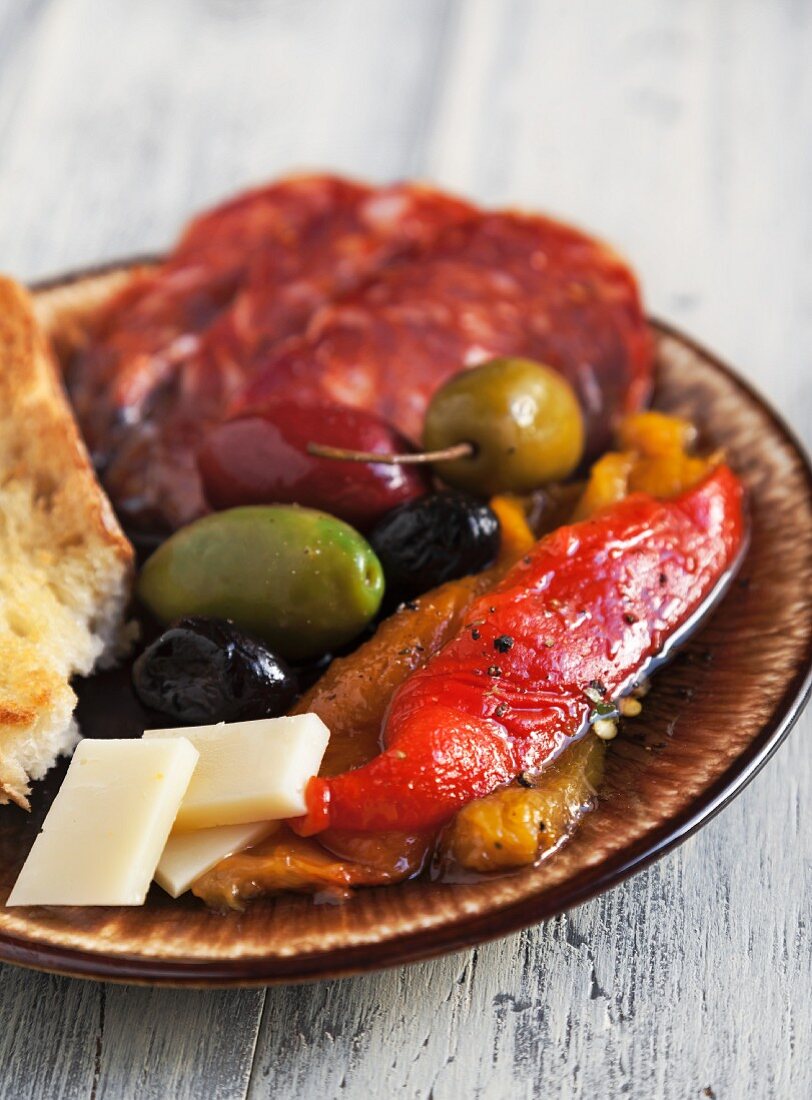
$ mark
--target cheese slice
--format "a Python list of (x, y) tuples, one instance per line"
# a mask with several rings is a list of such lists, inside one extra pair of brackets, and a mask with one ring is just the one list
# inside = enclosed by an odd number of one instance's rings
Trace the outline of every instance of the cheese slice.
[(198, 752), (187, 739), (175, 735), (170, 738), (143, 740), (82, 740), (77, 747), (64, 780), (7, 901), (6, 905), (142, 905), (198, 759)]
[[(329, 730), (316, 714), (304, 714), (295, 716), (201, 727), (184, 727), (183, 733), (200, 753), (199, 763), (182, 803), (175, 824), (176, 832), (300, 816), (306, 812), (304, 793), (308, 779), (317, 773), (329, 739)], [(177, 731), (151, 730), (144, 733), (144, 739), (165, 738)]]
[(278, 822), (265, 822), (221, 826), (188, 832), (174, 833), (170, 836), (155, 872), (155, 880), (167, 893), (176, 898), (188, 890), (195, 881), (223, 859), (261, 841), (278, 827)]

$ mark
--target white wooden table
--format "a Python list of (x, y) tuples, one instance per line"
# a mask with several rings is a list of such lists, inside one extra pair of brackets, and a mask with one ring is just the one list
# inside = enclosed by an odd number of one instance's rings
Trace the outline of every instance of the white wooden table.
[[(629, 254), (641, 273), (651, 310), (695, 332), (758, 384), (807, 440), (812, 439), (812, 5), (798, 0), (177, 0), (0, 0), (0, 267), (26, 279), (168, 243), (188, 213), (242, 185), (297, 167), (323, 166), (380, 179), (426, 177), (490, 203), (522, 203), (558, 213), (601, 233)], [(165, 991), (97, 985), (0, 968), (0, 1097), (387, 1097), (638, 1097), (801, 1098), (811, 1095), (812, 866), (810, 721), (808, 717), (746, 793), (695, 838), (645, 874), (561, 919), (471, 952), (398, 971), (302, 987), (230, 992)]]

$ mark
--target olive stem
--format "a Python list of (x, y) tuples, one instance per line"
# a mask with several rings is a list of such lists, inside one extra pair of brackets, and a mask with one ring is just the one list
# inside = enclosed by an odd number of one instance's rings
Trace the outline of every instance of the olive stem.
[(455, 460), (474, 456), (477, 448), (469, 442), (459, 443), (444, 449), (430, 452), (395, 454), (368, 452), (339, 448), (311, 442), (307, 444), (307, 452), (314, 456), (333, 460), (363, 463), (378, 463), (388, 465), (413, 465)]

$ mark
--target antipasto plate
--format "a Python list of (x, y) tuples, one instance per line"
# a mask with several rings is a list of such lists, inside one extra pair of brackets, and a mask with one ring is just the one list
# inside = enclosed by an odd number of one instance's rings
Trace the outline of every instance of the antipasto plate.
[[(423, 958), (494, 937), (555, 914), (616, 883), (686, 837), (746, 785), (791, 727), (809, 692), (812, 645), (812, 480), (806, 459), (785, 425), (740, 378), (687, 337), (643, 318), (632, 273), (602, 245), (535, 215), (487, 214), (425, 188), (372, 190), (320, 177), (274, 185), (197, 220), (168, 259), (67, 276), (35, 290), (35, 311), (59, 359), (78, 421), (120, 521), (138, 551), (134, 603), (125, 617), (119, 589), (133, 576), (116, 530), (91, 551), (115, 561), (118, 617), (139, 621), (140, 637), (112, 667), (76, 681), (81, 748), (29, 787), (11, 767), (1, 778), (14, 805), (0, 809), (0, 959), (82, 976), (173, 984), (251, 984), (331, 976)], [(97, 864), (80, 867), (66, 838), (83, 837)], [(119, 830), (107, 846), (97, 836), (111, 817)], [(431, 461), (414, 461), (420, 437)]]

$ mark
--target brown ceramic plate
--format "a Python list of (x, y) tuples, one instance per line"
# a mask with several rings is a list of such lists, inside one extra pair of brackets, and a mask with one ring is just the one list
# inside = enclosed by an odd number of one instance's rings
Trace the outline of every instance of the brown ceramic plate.
[[(286, 982), (347, 974), (412, 961), (481, 942), (548, 918), (614, 885), (679, 843), (714, 815), (752, 779), (788, 733), (809, 695), (812, 660), (812, 473), (796, 440), (756, 393), (713, 356), (668, 326), (653, 322), (658, 350), (656, 407), (686, 415), (698, 423), (709, 446), (724, 447), (749, 490), (753, 538), (741, 572), (714, 615), (655, 681), (643, 713), (612, 745), (600, 802), (568, 844), (539, 867), (463, 886), (421, 882), (360, 892), (346, 905), (315, 905), (308, 897), (286, 896), (222, 917), (190, 897), (174, 902), (155, 887), (141, 909), (0, 908), (0, 960), (83, 977), (154, 983), (222, 986)], [(80, 717), (85, 733), (94, 736), (140, 735), (143, 721), (122, 674), (94, 678), (81, 687)], [(121, 271), (63, 279), (38, 290), (40, 311), (47, 323), (56, 323), (62, 349), (70, 343), (71, 323), (121, 279)], [(61, 776), (57, 773), (34, 791), (35, 812), (29, 817), (14, 807), (0, 807), (0, 897), (6, 897)]]

